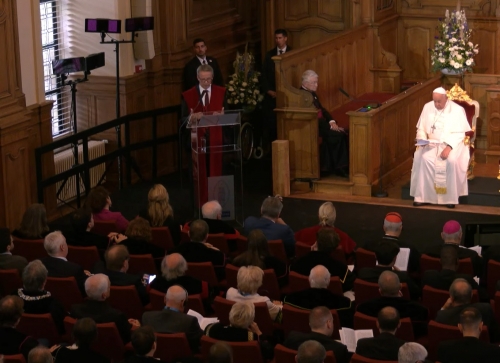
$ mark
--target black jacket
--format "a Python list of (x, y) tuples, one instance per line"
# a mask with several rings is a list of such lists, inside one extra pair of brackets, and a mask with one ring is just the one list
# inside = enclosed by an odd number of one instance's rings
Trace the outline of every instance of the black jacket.
[(401, 283), (407, 283), (410, 295), (412, 299), (418, 299), (421, 294), (421, 290), (419, 286), (412, 280), (406, 272), (398, 271), (393, 271), (391, 267), (376, 266), (371, 268), (365, 268), (361, 269), (358, 273), (358, 278), (367, 282), (378, 283), (379, 276), (385, 271), (391, 271), (397, 274)]
[(463, 363), (474, 363), (478, 362), (485, 363), (491, 363), (498, 362), (500, 358), (500, 348), (499, 346), (482, 341), (474, 337), (466, 337), (456, 340), (449, 340), (441, 342), (438, 346), (438, 361), (442, 363), (454, 363), (458, 362)]
[[(197, 77), (197, 70), (201, 63), (195, 55), (185, 66), (183, 72), (183, 92), (195, 86), (199, 83)], [(213, 68), (214, 72), (213, 84), (224, 87), (224, 83), (221, 71), (217, 61), (214, 57), (206, 56), (207, 64)]]
[(389, 333), (381, 333), (377, 336), (372, 338), (364, 338), (357, 341), (356, 354), (358, 354), (368, 358), (377, 360), (396, 361), (398, 360), (398, 355), (399, 349), (405, 342), (404, 340), (400, 339)]
[(82, 296), (86, 296), (84, 284), (87, 277), (84, 272), (83, 267), (77, 264), (70, 261), (66, 261), (62, 259), (54, 257), (49, 256), (40, 260), (48, 270), (48, 276), (51, 277), (61, 278), (66, 277), (74, 277), (81, 292)]
[(304, 342), (309, 340), (313, 340), (317, 341), (322, 344), (327, 351), (333, 351), (335, 357), (336, 363), (348, 363), (350, 359), (350, 355), (345, 345), (336, 341), (332, 338), (320, 333), (313, 332), (305, 333), (303, 332), (291, 331), (283, 344), (286, 347), (290, 349), (297, 350), (300, 345)]
[[(445, 243), (453, 246), (457, 249), (459, 259), (471, 258), (472, 263), (475, 276), (482, 276), (483, 263), (482, 258), (478, 255), (476, 251), (470, 250), (471, 249), (461, 247), (458, 245), (450, 243)], [(432, 257), (440, 258), (441, 248), (446, 244), (444, 243), (440, 243), (434, 245), (427, 249), (424, 253)]]

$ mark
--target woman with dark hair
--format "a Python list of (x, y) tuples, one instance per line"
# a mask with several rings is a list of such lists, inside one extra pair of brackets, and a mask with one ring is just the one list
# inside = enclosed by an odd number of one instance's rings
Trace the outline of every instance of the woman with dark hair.
[(263, 270), (268, 269), (273, 269), (280, 283), (285, 276), (287, 271), (285, 263), (270, 254), (266, 237), (260, 229), (257, 229), (250, 232), (248, 236), (248, 250), (239, 255), (233, 260), (232, 264), (237, 267), (246, 266), (255, 266), (259, 267)]
[(109, 193), (103, 186), (98, 186), (91, 190), (88, 196), (86, 201), (86, 205), (92, 212), (94, 221), (115, 221), (118, 231), (116, 232), (124, 232), (128, 226), (129, 222), (120, 212), (113, 212), (109, 210), (112, 204)]
[(23, 215), (21, 223), (18, 229), (14, 230), (12, 233), (13, 236), (23, 239), (43, 239), (50, 231), (47, 222), (46, 210), (44, 204), (33, 204), (28, 207)]

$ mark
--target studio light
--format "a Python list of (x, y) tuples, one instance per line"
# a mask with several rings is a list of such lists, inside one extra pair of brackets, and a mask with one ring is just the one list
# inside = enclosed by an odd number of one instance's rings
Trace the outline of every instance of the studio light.
[(106, 19), (99, 18), (95, 19), (85, 19), (85, 32), (109, 33), (121, 33), (121, 20), (111, 19)]

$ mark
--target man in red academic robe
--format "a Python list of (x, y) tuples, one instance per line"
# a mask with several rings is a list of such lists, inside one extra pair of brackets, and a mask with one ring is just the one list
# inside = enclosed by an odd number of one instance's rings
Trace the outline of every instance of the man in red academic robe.
[[(197, 76), (199, 84), (182, 93), (183, 101), (184, 115), (189, 114), (195, 119), (199, 120), (202, 114), (206, 112), (221, 113), (224, 111), (226, 88), (211, 84), (215, 73), (210, 65), (200, 65), (197, 70)], [(205, 155), (200, 153), (197, 156), (193, 150), (193, 161), (197, 161), (198, 173), (194, 172), (192, 177), (199, 178), (199, 206), (208, 201), (207, 178), (211, 176), (222, 176), (222, 153), (209, 153), (208, 161)], [(198, 137), (198, 146), (208, 142), (208, 146), (213, 146), (222, 145), (223, 140), (221, 127), (217, 127), (198, 128), (197, 139)], [(195, 181), (194, 185), (196, 185), (197, 178)]]

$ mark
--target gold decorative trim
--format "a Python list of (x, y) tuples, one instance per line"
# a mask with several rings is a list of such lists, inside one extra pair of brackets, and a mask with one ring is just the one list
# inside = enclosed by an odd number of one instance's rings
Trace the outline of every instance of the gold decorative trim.
[(468, 96), (467, 92), (462, 89), (456, 82), (455, 84), (450, 90), (446, 92), (448, 99), (458, 101), (472, 102), (472, 99)]

